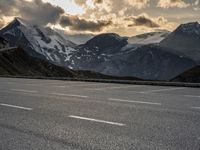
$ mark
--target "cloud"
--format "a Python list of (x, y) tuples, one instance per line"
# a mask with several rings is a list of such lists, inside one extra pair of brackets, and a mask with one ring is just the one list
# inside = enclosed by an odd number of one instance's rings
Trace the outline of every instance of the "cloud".
[(86, 0), (74, 0), (76, 4), (80, 5), (78, 6), (82, 6), (86, 5)]
[(103, 0), (93, 0), (94, 5), (95, 4), (99, 4), (103, 3)]
[(64, 10), (61, 8), (53, 5), (49, 3), (45, 3), (41, 0), (34, 0), (30, 1), (24, 0), (9, 0), (3, 1), (1, 0), (0, 3), (0, 10), (1, 16), (16, 16), (21, 17), (29, 22), (41, 25), (47, 25), (48, 23), (55, 24), (59, 19), (62, 14), (64, 14)]
[(82, 19), (77, 16), (63, 15), (65, 16), (62, 16), (60, 21), (60, 25), (65, 28), (65, 27), (69, 27), (71, 30), (84, 31), (91, 31), (95, 32), (98, 31), (102, 31), (104, 27), (111, 25), (112, 23), (111, 21), (107, 21), (101, 20), (94, 21), (83, 19)]
[(149, 15), (143, 14), (142, 15), (126, 18), (124, 19), (132, 22), (134, 23), (128, 25), (128, 27), (139, 26), (143, 26), (151, 28), (156, 28), (160, 27), (159, 22), (158, 24), (158, 20), (153, 19), (148, 16)]
[(157, 3), (157, 7), (166, 8), (176, 7), (179, 8), (185, 8), (189, 6), (190, 6), (190, 4), (185, 2), (182, 0), (159, 0), (158, 5)]
[(200, 0), (196, 0), (194, 3), (195, 6), (198, 6), (200, 4)]
[(125, 2), (135, 8), (140, 9), (145, 8), (150, 0), (125, 0)]
[(87, 7), (89, 3), (91, 3), (92, 1), (93, 5), (104, 3), (103, 2), (103, 0), (89, 0), (91, 1), (87, 0), (74, 0), (76, 4), (80, 6)]
[(172, 3), (169, 7), (169, 2), (178, 3), (182, 0), (156, 0), (152, 3), (153, 0), (72, 0), (79, 6), (83, 7), (84, 13), (77, 15), (71, 15), (66, 13), (62, 8), (46, 2), (48, 0), (0, 0), (0, 27), (6, 24), (14, 18), (12, 17), (20, 17), (28, 21), (32, 24), (36, 24), (44, 26), (48, 25), (64, 29), (68, 32), (73, 33), (84, 33), (93, 32), (97, 33), (108, 32), (115, 32), (122, 35), (132, 35), (145, 32), (150, 32), (154, 31), (158, 29), (171, 29), (175, 26), (173, 23), (169, 22), (163, 17), (151, 17), (144, 12), (151, 12), (151, 6), (157, 4), (157, 2), (165, 1), (166, 8), (172, 7)]
[(195, 11), (199, 11), (200, 10), (199, 3), (200, 5), (200, 0), (196, 0), (192, 5), (193, 5), (193, 8)]

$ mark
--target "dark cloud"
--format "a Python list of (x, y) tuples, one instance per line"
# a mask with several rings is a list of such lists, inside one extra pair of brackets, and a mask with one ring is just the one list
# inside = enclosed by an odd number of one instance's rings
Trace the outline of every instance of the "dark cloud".
[[(75, 3), (79, 5), (80, 6), (86, 6), (87, 4), (86, 5), (86, 0), (75, 0)], [(103, 3), (103, 0), (93, 0), (91, 1), (95, 4), (99, 4)]]
[(1, 16), (16, 16), (21, 17), (29, 22), (41, 25), (45, 25), (49, 23), (54, 24), (56, 24), (62, 14), (64, 14), (64, 10), (61, 8), (53, 5), (49, 3), (45, 3), (41, 0), (26, 1), (24, 0), (0, 0), (0, 8)]
[(103, 3), (103, 0), (94, 0), (92, 1), (96, 4), (100, 4)]
[(105, 27), (110, 25), (113, 23), (110, 21), (102, 21), (104, 20), (93, 21), (82, 19), (77, 16), (73, 16), (65, 15), (64, 17), (63, 15), (60, 21), (60, 25), (63, 27), (68, 27), (73, 30), (82, 31), (100, 31)]
[(141, 16), (134, 17), (130, 17), (125, 19), (126, 20), (132, 21), (133, 23), (128, 25), (129, 27), (136, 26), (144, 26), (152, 28), (156, 28), (161, 26), (155, 21), (147, 16), (143, 15), (139, 15)]

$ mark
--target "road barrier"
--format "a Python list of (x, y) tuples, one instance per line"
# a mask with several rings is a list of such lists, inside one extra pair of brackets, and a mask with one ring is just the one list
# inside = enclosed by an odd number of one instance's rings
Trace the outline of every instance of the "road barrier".
[(170, 86), (183, 87), (187, 87), (200, 88), (200, 83), (196, 83), (180, 82), (176, 82), (158, 81), (145, 81), (127, 80), (121, 80), (103, 79), (95, 79), (77, 78), (59, 77), (39, 77), (21, 76), (1, 75), (0, 76), (0, 77), (9, 78), (15, 78), (32, 79), (36, 79), (53, 80), (57, 80), (74, 81), (92, 82), (108, 83), (125, 84), (145, 85), (162, 86)]

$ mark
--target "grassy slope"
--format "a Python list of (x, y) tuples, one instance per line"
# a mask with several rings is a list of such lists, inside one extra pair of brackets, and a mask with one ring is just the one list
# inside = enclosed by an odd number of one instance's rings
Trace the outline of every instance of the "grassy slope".
[(172, 80), (172, 81), (185, 82), (196, 82), (200, 83), (200, 66), (197, 66), (183, 73)]

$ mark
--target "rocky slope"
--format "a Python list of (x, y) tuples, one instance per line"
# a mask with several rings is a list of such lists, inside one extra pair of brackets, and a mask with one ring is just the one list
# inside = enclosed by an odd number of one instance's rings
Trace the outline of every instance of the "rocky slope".
[(167, 49), (168, 51), (176, 54), (179, 55), (185, 56), (192, 59), (198, 63), (200, 63), (200, 24), (197, 22), (194, 22), (190, 23), (180, 25), (174, 32), (173, 32), (163, 40), (161, 41), (159, 45), (163, 48)]

